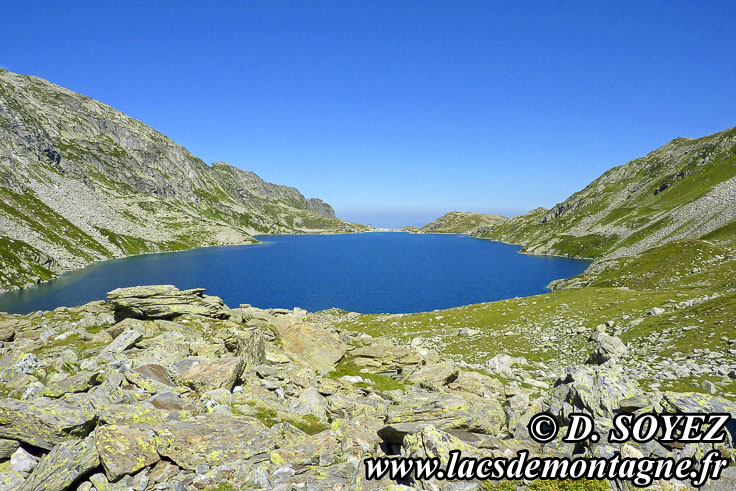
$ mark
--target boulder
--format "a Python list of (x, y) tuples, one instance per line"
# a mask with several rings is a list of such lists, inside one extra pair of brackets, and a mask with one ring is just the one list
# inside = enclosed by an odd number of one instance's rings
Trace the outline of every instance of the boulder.
[(43, 396), (54, 398), (58, 398), (66, 394), (71, 393), (85, 392), (97, 383), (97, 373), (83, 371), (71, 376), (48, 382), (42, 392)]
[(308, 323), (299, 324), (279, 323), (277, 327), (278, 337), (285, 353), (296, 363), (320, 371), (328, 372), (333, 370), (337, 362), (345, 355), (347, 347), (328, 331)]
[(235, 335), (236, 343), (236, 353), (244, 362), (246, 367), (251, 366), (264, 364), (266, 360), (265, 346), (262, 331), (256, 328), (250, 328), (237, 331)]
[(456, 365), (451, 360), (446, 362), (427, 365), (421, 367), (408, 376), (407, 381), (414, 384), (424, 384), (430, 386), (442, 386), (450, 383), (457, 379), (459, 371)]
[(20, 447), (10, 456), (10, 465), (13, 471), (21, 474), (27, 477), (38, 464), (38, 459), (21, 447)]
[(0, 437), (18, 440), (48, 450), (67, 440), (84, 438), (95, 427), (95, 415), (91, 412), (56, 400), (40, 399), (30, 402), (20, 401), (12, 399), (0, 399)]
[(420, 392), (408, 392), (400, 401), (398, 405), (389, 408), (386, 424), (420, 422), (430, 423), (442, 430), (465, 430), (478, 433), (491, 434), (497, 433), (505, 423), (505, 415), (499, 402), (494, 399), (475, 400), (471, 401), (445, 394)]
[(97, 428), (95, 445), (107, 477), (111, 481), (115, 481), (125, 475), (132, 474), (143, 468), (157, 463), (160, 459), (156, 449), (156, 443), (153, 430), (121, 425), (105, 425)]
[(547, 395), (543, 402), (543, 408), (559, 418), (561, 423), (565, 421), (569, 411), (583, 411), (591, 415), (596, 419), (603, 418), (611, 419), (616, 411), (620, 410), (620, 401), (644, 394), (635, 379), (624, 372), (623, 368), (617, 365), (589, 366), (581, 366), (567, 367), (565, 376), (557, 380), (554, 387)]
[(15, 440), (0, 439), (0, 460), (5, 460), (9, 459), (14, 452), (19, 448), (20, 444)]
[(92, 436), (82, 440), (65, 442), (56, 446), (40, 460), (38, 465), (28, 479), (20, 486), (20, 491), (66, 490), (81, 477), (87, 474), (99, 465), (99, 458)]
[(351, 357), (356, 365), (360, 367), (363, 372), (390, 375), (403, 374), (404, 372), (411, 371), (427, 362), (439, 361), (429, 352), (424, 352), (418, 349), (407, 346), (396, 346), (392, 345), (375, 343), (362, 347), (356, 349), (351, 352)]
[(119, 334), (114, 340), (103, 349), (103, 353), (121, 353), (135, 345), (135, 343), (142, 338), (142, 333), (136, 329), (128, 329)]
[(172, 461), (184, 469), (195, 470), (201, 465), (215, 466), (239, 460), (246, 460), (262, 453), (264, 460), (275, 447), (267, 428), (255, 418), (225, 414), (212, 413), (207, 415), (198, 416), (192, 420), (163, 423), (154, 427), (155, 436), (159, 455)]
[(197, 363), (192, 366), (179, 376), (179, 381), (183, 384), (188, 386), (200, 392), (221, 388), (232, 390), (237, 380), (243, 372), (244, 364), (243, 360), (238, 357), (223, 357), (225, 358), (211, 359)]
[(114, 309), (116, 317), (120, 319), (130, 317), (141, 319), (171, 319), (186, 314), (191, 314), (220, 319), (228, 318), (228, 311), (221, 299), (217, 297), (204, 295), (205, 289), (178, 290), (174, 285), (153, 285), (117, 289), (107, 293), (107, 300)]
[(617, 337), (608, 335), (599, 331), (595, 331), (589, 340), (595, 343), (595, 349), (586, 362), (586, 364), (593, 364), (600, 365), (611, 360), (617, 360), (628, 354), (628, 349), (621, 339)]
[(327, 421), (326, 410), (327, 412), (327, 404), (325, 399), (315, 387), (308, 387), (301, 392), (293, 405), (293, 413), (300, 415), (311, 415), (316, 417), (322, 421)]

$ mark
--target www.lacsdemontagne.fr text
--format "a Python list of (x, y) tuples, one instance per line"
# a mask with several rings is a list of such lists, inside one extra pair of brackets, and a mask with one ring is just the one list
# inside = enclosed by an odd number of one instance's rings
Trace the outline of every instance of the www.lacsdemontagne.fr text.
[(647, 457), (637, 458), (620, 457), (619, 453), (609, 458), (587, 458), (529, 457), (529, 452), (522, 450), (513, 458), (478, 458), (462, 457), (460, 450), (451, 450), (445, 467), (438, 458), (386, 457), (365, 459), (366, 480), (382, 479), (387, 476), (393, 480), (403, 481), (412, 478), (418, 480), (438, 479), (443, 480), (481, 480), (588, 479), (628, 481), (639, 487), (647, 486), (658, 480), (690, 480), (695, 487), (702, 486), (708, 479), (717, 479), (728, 464), (728, 459), (722, 457), (718, 450), (709, 451), (702, 459), (685, 458), (681, 459)]

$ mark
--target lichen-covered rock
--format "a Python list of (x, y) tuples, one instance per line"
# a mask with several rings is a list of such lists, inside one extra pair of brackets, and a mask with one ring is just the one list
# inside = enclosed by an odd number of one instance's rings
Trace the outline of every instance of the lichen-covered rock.
[(168, 458), (184, 469), (196, 470), (199, 465), (215, 466), (241, 459), (248, 459), (261, 454), (264, 460), (275, 447), (268, 430), (260, 421), (251, 417), (212, 413), (207, 415), (198, 416), (190, 420), (163, 423), (154, 427), (155, 436), (159, 455)]
[(4, 460), (10, 458), (11, 455), (19, 448), (20, 444), (14, 440), (0, 439), (0, 460)]
[(423, 366), (409, 375), (406, 382), (417, 384), (425, 384), (429, 386), (444, 386), (454, 381), (458, 377), (459, 371), (454, 362), (450, 361), (432, 364)]
[(413, 370), (428, 361), (438, 361), (428, 352), (425, 353), (417, 349), (406, 346), (398, 346), (376, 343), (358, 348), (352, 351), (350, 355), (354, 362), (365, 371), (369, 373), (383, 374), (390, 375), (401, 374), (406, 370)]
[(108, 345), (104, 348), (103, 353), (120, 353), (132, 347), (136, 342), (142, 338), (142, 333), (136, 329), (127, 329), (121, 333)]
[(54, 398), (58, 398), (66, 394), (71, 393), (85, 392), (95, 385), (97, 382), (98, 373), (82, 371), (77, 374), (47, 382), (45, 387), (42, 392), (43, 396)]
[(642, 390), (633, 378), (625, 374), (622, 367), (615, 365), (605, 365), (601, 366), (582, 366), (568, 367), (566, 375), (557, 381), (554, 388), (547, 395), (543, 404), (544, 409), (558, 417), (562, 423), (571, 410), (587, 412), (595, 418), (604, 418), (611, 419), (613, 415), (620, 407), (620, 401), (636, 396), (642, 395)]
[(457, 378), (453, 381), (448, 383), (447, 387), (452, 390), (457, 392), (471, 394), (483, 398), (496, 397), (503, 393), (503, 384), (496, 378), (474, 371), (461, 370), (458, 374)]
[(0, 399), (0, 437), (18, 440), (48, 450), (67, 440), (84, 438), (94, 427), (96, 419), (94, 413), (56, 400), (40, 399), (30, 402), (20, 401), (12, 399)]
[(588, 341), (595, 342), (595, 349), (586, 362), (586, 364), (602, 364), (612, 360), (617, 360), (628, 354), (628, 349), (621, 339), (617, 337), (608, 335), (599, 331), (595, 331)]
[(82, 440), (65, 442), (56, 446), (40, 460), (38, 465), (22, 486), (19, 491), (42, 491), (65, 490), (81, 477), (87, 474), (99, 465), (99, 458), (92, 436)]
[(301, 392), (294, 402), (292, 408), (294, 413), (300, 415), (311, 415), (322, 421), (327, 421), (327, 406), (325, 398), (323, 397), (315, 387), (308, 387)]
[(278, 336), (285, 352), (295, 363), (321, 371), (328, 372), (334, 369), (336, 363), (346, 354), (347, 346), (326, 330), (307, 323), (297, 324), (277, 324)]
[(228, 314), (223, 302), (217, 297), (204, 295), (204, 289), (179, 290), (174, 285), (153, 285), (117, 289), (107, 293), (107, 299), (114, 309), (116, 317), (120, 318), (131, 317), (142, 319), (171, 319), (186, 314), (192, 314), (221, 319), (227, 318)]
[(500, 403), (494, 399), (480, 400), (468, 400), (445, 394), (435, 393), (423, 393), (415, 391), (407, 393), (397, 406), (389, 408), (387, 420), (387, 424), (414, 422), (425, 422), (430, 423), (442, 430), (460, 429), (479, 433), (494, 434), (498, 432), (504, 424), (505, 416)]
[(193, 365), (179, 376), (179, 381), (183, 384), (188, 386), (200, 392), (221, 388), (231, 390), (242, 373), (244, 367), (244, 363), (242, 359), (238, 357), (222, 357), (224, 358), (213, 359), (202, 361)]
[(261, 330), (256, 328), (250, 328), (237, 331), (235, 335), (236, 343), (236, 353), (244, 362), (246, 367), (263, 364), (266, 360), (265, 345), (263, 335)]
[(108, 479), (114, 481), (125, 475), (132, 474), (143, 468), (154, 464), (160, 460), (153, 431), (149, 429), (120, 425), (104, 425), (98, 427), (96, 431), (96, 448)]

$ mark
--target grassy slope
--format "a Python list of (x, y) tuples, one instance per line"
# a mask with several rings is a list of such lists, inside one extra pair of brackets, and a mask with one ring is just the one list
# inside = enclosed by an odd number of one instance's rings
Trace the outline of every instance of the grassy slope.
[(525, 216), (513, 218), (481, 231), (477, 236), (525, 245), (525, 251), (596, 258), (616, 250), (644, 244), (643, 248), (651, 247), (645, 240), (660, 232), (666, 232), (653, 245), (658, 245), (684, 236), (691, 239), (701, 237), (696, 229), (717, 216), (716, 209), (711, 217), (700, 216), (690, 221), (674, 213), (705, 196), (717, 185), (736, 176), (736, 127), (722, 132), (698, 139), (677, 139), (646, 156), (608, 171), (585, 188), (550, 210), (538, 209)]

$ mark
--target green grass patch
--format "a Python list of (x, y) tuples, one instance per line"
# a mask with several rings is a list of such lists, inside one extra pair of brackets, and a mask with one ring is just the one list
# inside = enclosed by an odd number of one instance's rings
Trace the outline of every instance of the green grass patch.
[(330, 372), (329, 377), (335, 379), (345, 376), (358, 376), (370, 380), (374, 384), (362, 383), (357, 383), (356, 386), (368, 389), (380, 391), (400, 390), (405, 391), (406, 389), (405, 385), (390, 377), (378, 374), (364, 373), (360, 371), (362, 369), (347, 355), (338, 363), (334, 371)]
[(608, 251), (620, 238), (616, 235), (612, 234), (608, 235), (600, 234), (590, 234), (582, 236), (562, 235), (559, 241), (554, 244), (553, 249), (557, 254), (567, 255), (572, 257), (589, 258), (595, 258)]
[[(312, 415), (296, 416), (261, 406), (257, 401), (247, 401), (246, 404), (256, 410), (256, 414), (251, 415), (263, 423), (269, 428), (276, 424), (283, 422), (287, 422), (309, 435), (314, 435), (329, 429), (329, 425), (319, 420), (316, 416)], [(238, 414), (237, 410), (233, 413)]]

